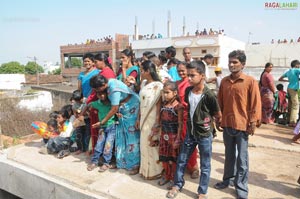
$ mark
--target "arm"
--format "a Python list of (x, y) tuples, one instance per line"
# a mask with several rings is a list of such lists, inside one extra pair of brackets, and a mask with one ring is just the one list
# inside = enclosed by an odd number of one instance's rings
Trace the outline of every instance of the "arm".
[(277, 80), (280, 81), (285, 82), (289, 82), (289, 80), (283, 79), (286, 77), (284, 75), (282, 76)]
[(249, 107), (248, 117), (249, 119), (248, 124), (246, 132), (251, 135), (253, 135), (255, 131), (256, 126), (260, 126), (261, 120), (261, 99), (258, 85), (256, 81), (254, 80), (253, 79), (248, 95), (249, 103), (248, 101)]
[(100, 125), (104, 124), (113, 116), (118, 112), (119, 106), (120, 105), (114, 105), (116, 106), (112, 106), (111, 109), (106, 116), (101, 122), (100, 120)]
[(82, 84), (81, 80), (78, 80), (78, 91), (79, 89), (82, 93)]

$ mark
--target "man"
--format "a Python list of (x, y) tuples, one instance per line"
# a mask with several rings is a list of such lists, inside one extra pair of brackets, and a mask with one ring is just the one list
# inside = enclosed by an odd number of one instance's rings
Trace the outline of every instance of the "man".
[[(224, 129), (223, 136), (225, 148), (225, 157), (223, 181), (218, 183), (213, 186), (217, 189), (223, 189), (229, 186), (230, 178), (235, 177), (234, 182), (238, 199), (248, 199), (248, 177), (249, 171), (248, 148), (248, 139), (249, 135), (253, 135), (256, 127), (260, 126), (261, 114), (261, 101), (259, 89), (257, 81), (254, 78), (243, 73), (246, 61), (246, 56), (244, 52), (240, 50), (236, 50), (229, 54), (229, 64), (228, 66), (231, 73), (229, 76), (223, 78), (220, 87), (218, 95), (218, 100), (223, 117), (221, 123), (216, 126), (220, 125)], [(235, 171), (235, 162), (237, 163), (236, 173)], [(238, 152), (238, 154), (236, 158), (236, 148)]]
[(184, 47), (186, 48), (183, 48), (183, 52), (184, 60), (186, 63), (189, 63), (194, 60), (192, 59), (191, 55), (191, 51), (188, 47)]
[(210, 66), (212, 64), (213, 60), (213, 55), (209, 54), (206, 54), (203, 59), (202, 61), (205, 65), (206, 69), (206, 78), (209, 78), (209, 73), (208, 66)]

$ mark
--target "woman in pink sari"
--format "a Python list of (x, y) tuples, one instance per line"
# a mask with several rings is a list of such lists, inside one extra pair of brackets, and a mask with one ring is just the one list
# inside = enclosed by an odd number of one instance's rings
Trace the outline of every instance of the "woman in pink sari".
[(274, 121), (274, 119), (273, 108), (275, 100), (274, 98), (275, 88), (274, 79), (271, 73), (273, 66), (273, 64), (271, 63), (266, 63), (265, 68), (261, 75), (259, 85), (260, 85), (260, 89), (262, 104), (262, 123), (266, 124), (275, 122)]
[[(186, 63), (184, 62), (179, 62), (177, 66), (177, 71), (179, 75), (181, 78), (182, 79), (176, 82), (178, 86), (179, 95), (182, 105), (184, 106), (183, 119), (182, 137), (181, 137), (183, 141), (184, 139), (186, 134), (187, 124), (188, 111), (187, 107), (187, 103), (184, 101), (185, 93), (186, 88), (190, 86), (189, 82), (188, 81), (187, 70)], [(187, 165), (187, 169), (190, 174), (192, 179), (195, 179), (199, 177), (199, 169), (197, 161), (197, 149), (195, 149), (190, 158)]]

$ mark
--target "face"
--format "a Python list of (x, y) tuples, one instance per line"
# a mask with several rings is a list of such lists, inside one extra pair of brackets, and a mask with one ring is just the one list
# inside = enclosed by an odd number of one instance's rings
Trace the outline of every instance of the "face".
[(47, 129), (49, 132), (54, 132), (55, 130), (55, 129), (53, 126), (49, 126), (48, 124)]
[(273, 67), (273, 65), (271, 65), (264, 70), (267, 72), (271, 72)]
[(65, 122), (65, 118), (60, 114), (58, 114), (57, 117), (57, 119), (56, 119), (59, 124), (61, 124)]
[(213, 60), (214, 59), (207, 59), (209, 58), (205, 59), (205, 62), (208, 64), (206, 65), (211, 65)]
[(149, 78), (150, 73), (147, 71), (143, 70), (142, 66), (140, 69), (141, 77), (141, 79), (144, 80), (144, 79), (148, 80)]
[(87, 70), (91, 69), (93, 67), (94, 63), (91, 59), (87, 58), (86, 58), (83, 60), (84, 64), (83, 62), (84, 66), (83, 67)]
[(232, 73), (238, 73), (242, 71), (244, 67), (244, 63), (243, 65), (237, 58), (229, 58), (229, 64), (228, 62), (229, 71)]
[(183, 51), (183, 55), (186, 61), (190, 61), (191, 57), (191, 53), (190, 49), (186, 48), (188, 49), (186, 49)]
[(100, 99), (102, 101), (106, 101), (107, 99), (107, 93), (105, 92), (97, 92), (97, 96), (99, 100)]
[(199, 84), (204, 83), (205, 79), (205, 74), (200, 74), (199, 71), (198, 73), (196, 69), (188, 69), (187, 72), (188, 79), (190, 84), (193, 86), (195, 86)]
[(177, 71), (179, 75), (181, 78), (181, 79), (185, 79), (187, 76), (187, 69), (185, 65), (181, 64), (179, 64), (177, 68)]
[(174, 99), (175, 96), (177, 96), (177, 91), (173, 91), (168, 87), (164, 87), (163, 90), (164, 99), (167, 101), (172, 101), (170, 100)]
[(130, 58), (125, 55), (126, 54), (121, 53), (121, 58), (122, 66), (128, 66), (129, 62), (131, 61)]
[(95, 59), (95, 64), (96, 68), (102, 70), (105, 66), (105, 65), (104, 61), (96, 60)]

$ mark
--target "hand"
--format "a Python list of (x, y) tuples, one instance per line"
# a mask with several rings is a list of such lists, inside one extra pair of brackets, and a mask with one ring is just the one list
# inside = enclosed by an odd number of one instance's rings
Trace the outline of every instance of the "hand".
[(221, 125), (221, 122), (216, 122), (216, 127), (219, 132), (223, 132), (223, 128), (219, 125)]
[(181, 139), (180, 135), (177, 135), (177, 136), (174, 142), (172, 147), (174, 148), (172, 149), (178, 149), (181, 144)]
[(137, 84), (136, 83), (136, 79), (135, 78), (131, 76), (127, 76), (125, 80), (125, 84), (128, 86)]
[(254, 135), (254, 134), (256, 127), (256, 122), (253, 122), (249, 124), (247, 128), (246, 133), (248, 133), (250, 135)]
[(98, 128), (102, 125), (100, 124), (102, 123), (98, 122), (94, 124), (92, 124), (92, 128)]
[(138, 119), (135, 124), (135, 129), (137, 129), (137, 131), (140, 127), (140, 121)]

